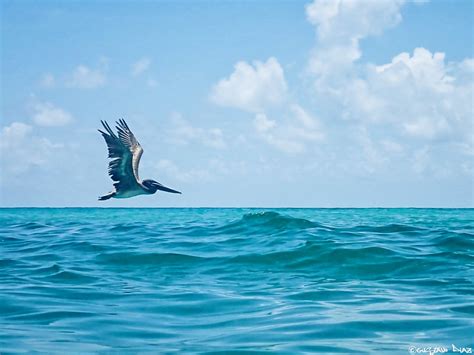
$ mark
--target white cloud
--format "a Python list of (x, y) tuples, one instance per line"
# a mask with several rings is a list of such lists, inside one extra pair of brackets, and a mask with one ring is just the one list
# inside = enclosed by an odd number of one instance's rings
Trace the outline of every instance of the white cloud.
[(265, 113), (257, 113), (254, 119), (254, 126), (258, 134), (269, 144), (282, 151), (289, 153), (300, 153), (305, 151), (307, 143), (314, 142), (318, 142), (324, 139), (324, 135), (321, 128), (318, 120), (307, 113), (303, 108), (298, 105), (293, 105), (289, 108), (291, 112), (289, 117), (281, 122), (269, 119)]
[(177, 113), (173, 113), (171, 120), (172, 125), (169, 131), (169, 139), (174, 143), (185, 145), (192, 143), (198, 143), (212, 148), (221, 149), (227, 147), (222, 130), (219, 128), (211, 128), (207, 129), (195, 127), (188, 121), (183, 118), (181, 114)]
[(45, 138), (36, 136), (33, 131), (33, 127), (29, 125), (19, 122), (14, 122), (7, 126), (3, 127), (0, 133), (0, 153), (3, 174), (15, 175), (23, 173), (36, 166), (46, 165), (55, 149), (61, 148), (61, 145), (54, 144)]
[(386, 162), (388, 157), (379, 148), (370, 135), (368, 131), (365, 127), (360, 127), (353, 132), (354, 137), (361, 149), (361, 157), (356, 160), (358, 164), (360, 169), (369, 174), (373, 174)]
[(289, 138), (280, 129), (276, 129), (277, 127), (276, 122), (267, 118), (266, 114), (262, 113), (257, 113), (254, 120), (254, 125), (257, 131), (262, 138), (269, 144), (273, 146), (278, 149), (287, 153), (299, 153), (304, 150), (304, 146), (301, 141)]
[[(278, 150), (290, 153), (301, 153), (327, 138), (326, 126), (331, 130), (328, 139), (345, 143), (332, 145), (338, 152), (328, 151), (330, 145), (319, 145), (313, 152), (320, 152), (320, 159), (328, 159), (328, 166), (339, 165), (346, 173), (367, 174), (385, 173), (389, 177), (395, 162), (402, 171), (420, 172), (421, 161), (426, 161), (433, 176), (442, 177), (452, 168), (471, 172), (467, 151), (474, 150), (472, 93), (473, 85), (473, 60), (469, 58), (461, 62), (447, 62), (445, 53), (434, 53), (424, 48), (415, 48), (412, 53), (404, 52), (397, 55), (386, 64), (378, 65), (362, 61), (361, 40), (378, 35), (402, 22), (401, 9), (406, 0), (355, 1), (351, 0), (317, 0), (306, 7), (308, 19), (316, 28), (316, 43), (308, 63), (308, 73), (315, 84), (312, 93), (319, 114), (324, 114), (327, 125), (309, 114), (288, 95), (284, 72), (277, 60), (269, 67), (269, 61), (252, 63), (239, 62), (230, 76), (221, 80), (213, 87), (211, 98), (214, 103), (224, 106), (237, 108), (254, 113), (253, 124), (258, 137)], [(440, 165), (440, 159), (453, 157), (453, 161)], [(268, 95), (276, 87), (277, 94)], [(274, 81), (281, 85), (267, 84)], [(268, 73), (280, 72), (277, 76)]]
[(88, 67), (84, 65), (78, 65), (73, 71), (66, 83), (67, 87), (86, 89), (91, 89), (103, 86), (107, 80), (104, 65), (97, 69), (93, 69)]
[(367, 122), (374, 122), (387, 125), (402, 134), (420, 139), (458, 139), (463, 136), (472, 124), (471, 119), (473, 114), (472, 101), (472, 90), (473, 76), (462, 73), (466, 61), (456, 64), (446, 65), (444, 53), (433, 53), (423, 48), (416, 48), (411, 56), (409, 53), (402, 53), (394, 57), (390, 63), (378, 66), (368, 66), (367, 75), (347, 82), (344, 91), (344, 97), (345, 117), (354, 118)]
[(225, 176), (229, 176), (233, 178), (237, 176), (245, 176), (248, 172), (247, 162), (242, 160), (232, 160), (226, 159), (212, 158), (205, 161), (200, 161), (198, 167), (184, 168), (178, 165), (172, 161), (167, 159), (161, 159), (154, 166), (156, 171), (155, 176), (163, 176), (167, 180), (177, 180), (186, 183), (195, 183), (215, 181)]
[(440, 92), (448, 92), (452, 90), (454, 78), (447, 74), (444, 61), (446, 54), (438, 52), (432, 54), (430, 51), (424, 48), (416, 48), (411, 57), (409, 53), (404, 52), (394, 57), (390, 63), (375, 67), (375, 71), (381, 75), (385, 75), (385, 80), (392, 82), (390, 84), (405, 83), (410, 79), (417, 84), (420, 89), (431, 89)]
[(72, 115), (68, 112), (56, 106), (49, 102), (35, 102), (32, 107), (34, 111), (32, 118), (35, 124), (42, 126), (62, 126), (70, 123), (73, 119)]
[[(381, 124), (402, 134), (420, 139), (440, 139), (464, 131), (472, 114), (472, 75), (465, 75), (472, 67), (472, 59), (468, 59), (454, 65), (445, 63), (445, 54), (440, 52), (432, 53), (424, 48), (416, 48), (412, 54), (404, 52), (394, 57), (391, 62), (384, 65), (359, 64), (357, 68), (354, 63), (361, 55), (358, 41), (368, 36), (381, 34), (385, 29), (395, 26), (402, 20), (400, 11), (405, 0), (387, 0), (358, 2), (350, 0), (316, 0), (306, 7), (308, 20), (317, 28), (317, 43), (309, 65), (310, 71), (315, 79), (317, 95), (330, 95), (333, 100), (332, 104), (343, 109), (340, 115), (344, 118), (358, 119), (366, 125)], [(326, 100), (325, 96), (318, 96), (319, 100)]]
[[(233, 72), (229, 77), (220, 81), (214, 87), (211, 94), (211, 99), (217, 104), (256, 113), (253, 122), (254, 127), (258, 135), (267, 143), (282, 151), (289, 153), (299, 153), (304, 151), (306, 143), (313, 141), (320, 141), (324, 136), (318, 120), (309, 115), (300, 105), (292, 104), (287, 95), (287, 86), (284, 76), (284, 71), (276, 59), (272, 57), (265, 62), (256, 61), (253, 66), (243, 62), (237, 63)], [(268, 112), (273, 110), (276, 104), (280, 104), (277, 115), (278, 121), (268, 118)], [(286, 106), (280, 105), (285, 102)]]
[(19, 122), (14, 122), (9, 125), (2, 128), (1, 135), (2, 139), (0, 142), (2, 142), (2, 147), (6, 146), (10, 146), (19, 145), (19, 142), (29, 135), (32, 131), (32, 126)]
[(132, 64), (131, 71), (131, 75), (136, 77), (148, 70), (151, 64), (151, 59), (147, 57), (144, 57)]
[(382, 148), (388, 153), (392, 153), (399, 154), (403, 153), (404, 149), (402, 145), (392, 140), (388, 139), (384, 139), (380, 141)]
[(419, 117), (410, 121), (412, 122), (407, 122), (402, 125), (407, 134), (418, 137), (423, 138), (432, 139), (436, 138), (441, 135), (449, 134), (451, 130), (449, 125), (446, 119), (441, 116), (436, 117)]
[[(254, 117), (253, 124), (257, 133), (265, 142), (286, 153), (300, 153), (304, 151), (308, 142), (322, 140), (324, 136), (319, 121), (311, 116), (300, 106), (292, 103), (291, 99), (287, 96), (287, 86), (283, 69), (275, 58), (271, 57), (265, 62), (256, 61), (251, 65), (245, 62), (240, 62), (235, 65), (234, 72), (227, 78), (220, 80), (214, 87), (211, 94), (212, 101), (219, 105), (237, 108), (242, 110), (257, 113)], [(279, 111), (270, 115), (278, 117), (278, 120), (268, 119), (268, 112)], [(281, 105), (275, 110), (277, 104)]]
[(461, 70), (472, 75), (474, 72), (474, 58), (467, 58), (461, 62), (459, 66)]
[(212, 180), (213, 176), (208, 170), (199, 168), (200, 169), (196, 169), (184, 170), (180, 168), (174, 163), (171, 161), (166, 159), (162, 159), (157, 163), (156, 168), (158, 170), (157, 174), (163, 173), (168, 176), (180, 181), (185, 182), (207, 181)]
[(237, 63), (234, 68), (234, 72), (227, 78), (222, 79), (213, 87), (210, 98), (215, 103), (222, 106), (238, 108), (244, 110), (252, 112), (259, 112), (263, 111), (265, 107), (271, 106), (283, 102), (286, 96), (287, 86), (283, 70), (276, 58), (271, 57), (265, 62), (255, 61), (252, 65), (242, 61)]
[(331, 92), (337, 91), (339, 84), (349, 76), (353, 65), (361, 56), (361, 51), (359, 45), (360, 40), (368, 36), (379, 35), (386, 29), (397, 25), (401, 20), (400, 8), (406, 0), (368, 0), (363, 2), (351, 0), (316, 0), (305, 7), (308, 20), (316, 27), (317, 42), (308, 64), (309, 71), (316, 77), (316, 85), (319, 90)]
[(306, 12), (309, 22), (317, 27), (318, 38), (320, 41), (335, 42), (359, 40), (370, 35), (379, 35), (387, 28), (397, 25), (401, 20), (400, 8), (405, 2), (405, 0), (367, 0), (363, 1), (345, 0), (316, 0), (306, 6)]
[(269, 120), (265, 114), (261, 113), (257, 114), (254, 120), (254, 125), (258, 132), (263, 133), (267, 132), (274, 128), (276, 124), (276, 122), (272, 120)]
[(472, 171), (472, 157), (466, 152), (474, 149), (472, 96), (474, 84), (473, 59), (468, 58), (460, 62), (447, 62), (445, 54), (424, 48), (415, 48), (412, 53), (404, 52), (394, 56), (387, 64), (377, 65), (361, 61), (362, 56), (360, 41), (370, 36), (380, 35), (385, 30), (395, 26), (402, 20), (401, 9), (406, 0), (387, 1), (315, 0), (306, 7), (307, 18), (316, 28), (316, 41), (308, 65), (308, 73), (314, 81), (314, 100), (335, 118), (342, 118), (337, 125), (338, 139), (347, 139), (348, 151), (358, 149), (358, 153), (345, 164), (352, 170), (367, 174), (380, 173), (396, 162), (407, 171), (443, 178), (454, 172), (462, 174)]
[(319, 120), (307, 113), (301, 106), (297, 105), (293, 105), (290, 107), (293, 114), (295, 121), (296, 126), (294, 129), (296, 133), (304, 139), (311, 141), (319, 141), (324, 138), (324, 134)]

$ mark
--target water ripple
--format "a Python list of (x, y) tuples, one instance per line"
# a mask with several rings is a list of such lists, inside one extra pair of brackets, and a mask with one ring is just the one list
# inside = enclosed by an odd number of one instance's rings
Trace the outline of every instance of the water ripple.
[(272, 210), (232, 209), (1, 209), (0, 214), (0, 352), (17, 351), (55, 353), (79, 352), (84, 353), (106, 352), (251, 353), (267, 352), (290, 353), (312, 352), (335, 353), (406, 353), (410, 344), (472, 346), (474, 323), (474, 210), (410, 209), (294, 209)]

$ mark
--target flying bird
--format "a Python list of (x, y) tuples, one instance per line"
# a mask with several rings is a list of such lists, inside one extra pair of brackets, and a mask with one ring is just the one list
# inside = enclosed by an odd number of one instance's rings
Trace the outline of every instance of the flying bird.
[(140, 180), (138, 172), (140, 159), (143, 153), (143, 149), (129, 128), (125, 120), (121, 119), (115, 123), (118, 134), (118, 136), (114, 133), (106, 121), (101, 121), (105, 131), (98, 129), (104, 138), (108, 148), (108, 157), (112, 159), (109, 163), (108, 171), (111, 178), (114, 182), (115, 191), (99, 197), (100, 201), (112, 198), (128, 198), (139, 195), (146, 194), (153, 194), (158, 190), (173, 193), (181, 194), (182, 193), (167, 187), (154, 180), (148, 179)]

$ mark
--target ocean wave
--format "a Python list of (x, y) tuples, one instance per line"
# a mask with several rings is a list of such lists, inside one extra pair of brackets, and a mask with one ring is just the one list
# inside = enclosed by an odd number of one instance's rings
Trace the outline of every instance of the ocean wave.
[(281, 214), (277, 212), (271, 211), (263, 211), (265, 212), (250, 213), (244, 214), (242, 218), (236, 223), (243, 224), (249, 226), (253, 226), (273, 228), (280, 229), (304, 229), (316, 227), (320, 226), (319, 224), (302, 218), (297, 218)]
[(370, 233), (378, 233), (385, 234), (398, 233), (417, 232), (424, 231), (427, 229), (410, 225), (390, 223), (390, 224), (383, 225), (379, 226), (361, 225), (356, 226), (349, 229), (351, 231), (363, 232)]
[(0, 349), (15, 352), (17, 348), (48, 353), (71, 351), (72, 347), (79, 352), (199, 352), (205, 349), (212, 352), (265, 350), (286, 353), (312, 352), (404, 352), (412, 342), (468, 345), (472, 335), (474, 310), (470, 301), (473, 297), (474, 237), (472, 230), (472, 211), (414, 210), (334, 210), (164, 209), (134, 210), (118, 209), (44, 210), (0, 212), (0, 265), (2, 269), (0, 276), (0, 312), (3, 316)]
[(186, 263), (194, 263), (204, 258), (200, 257), (176, 253), (160, 253), (156, 252), (150, 253), (128, 252), (113, 252), (111, 253), (102, 253), (97, 256), (96, 259), (99, 263), (118, 265), (129, 265), (136, 266), (177, 264), (182, 265)]

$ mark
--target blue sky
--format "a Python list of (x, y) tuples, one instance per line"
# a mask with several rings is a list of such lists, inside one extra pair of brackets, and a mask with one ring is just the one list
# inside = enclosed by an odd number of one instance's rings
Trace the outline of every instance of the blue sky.
[[(368, 207), (379, 206), (474, 207), (473, 80), (473, 1), (352, 1), (346, 0), (322, 1), (117, 1), (5, 1), (1, 2), (2, 47), (0, 139), (1, 158), (1, 206), (167, 206)], [(183, 195), (160, 194), (99, 203), (96, 197), (110, 190), (105, 143), (96, 130), (102, 118), (110, 122), (125, 117), (144, 149), (140, 172), (141, 178), (153, 178), (166, 185), (183, 191)]]

